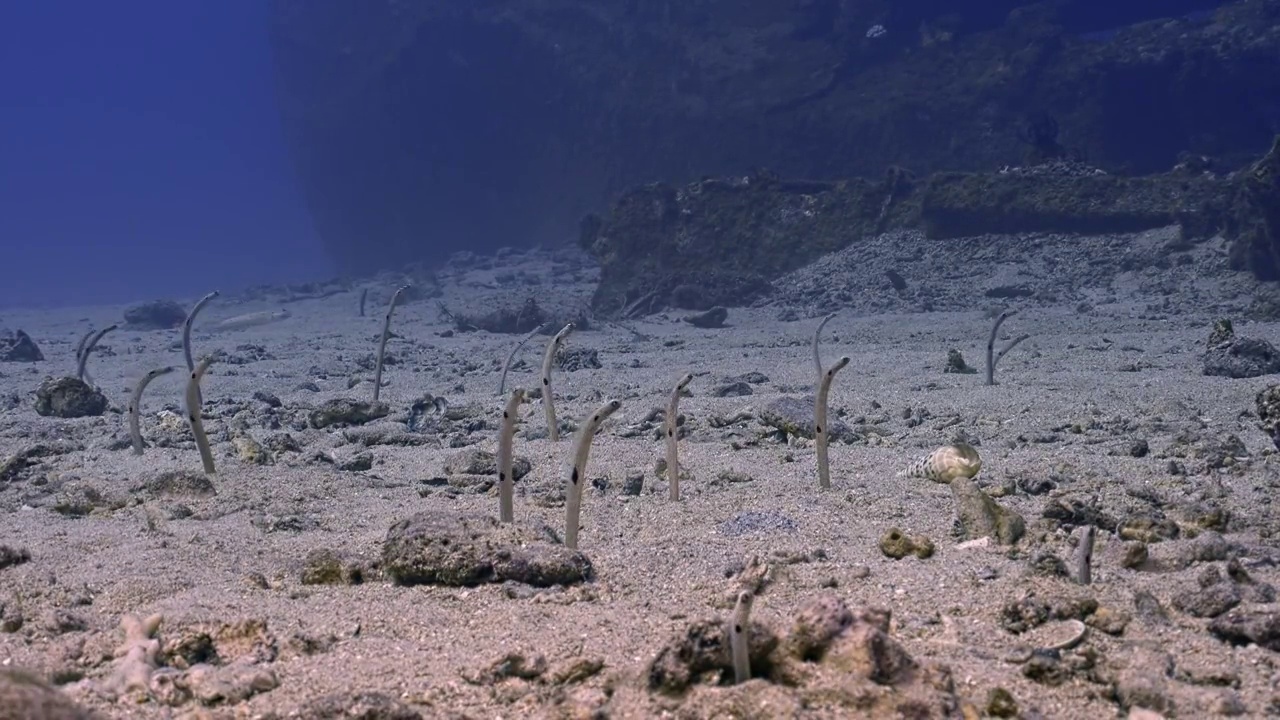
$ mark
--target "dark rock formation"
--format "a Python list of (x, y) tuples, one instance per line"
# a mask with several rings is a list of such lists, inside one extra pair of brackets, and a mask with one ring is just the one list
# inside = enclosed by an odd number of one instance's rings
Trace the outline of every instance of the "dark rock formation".
[(1244, 172), (1236, 200), (1235, 211), (1230, 219), (1228, 230), (1235, 238), (1231, 253), (1232, 266), (1241, 270), (1249, 270), (1261, 280), (1280, 280), (1280, 135), (1276, 135), (1269, 153)]
[(101, 392), (84, 381), (70, 377), (49, 378), (45, 379), (36, 391), (35, 409), (38, 415), (48, 417), (71, 418), (100, 416), (106, 412), (109, 402)]
[(1261, 429), (1269, 435), (1278, 449), (1280, 449), (1280, 385), (1271, 385), (1258, 392), (1255, 401), (1255, 406)]
[(0, 362), (37, 362), (45, 359), (39, 347), (27, 333), (20, 329), (15, 331), (0, 330)]
[(451, 250), (563, 239), (583, 213), (598, 209), (623, 189), (657, 179), (680, 185), (704, 174), (727, 175), (765, 165), (790, 178), (878, 177), (892, 164), (917, 172), (976, 171), (1066, 156), (1082, 156), (1107, 170), (1143, 174), (1169, 169), (1185, 150), (1234, 169), (1264, 150), (1280, 119), (1280, 41), (1278, 0), (1239, 0), (1209, 15), (1122, 25), (1212, 7), (1214, 0), (1108, 3), (1007, 1), (959, 5), (938, 0), (710, 0), (694, 3), (605, 0), (373, 3), (350, 0), (274, 0), (271, 34), (280, 78), (280, 106), (302, 184), (319, 231), (339, 264), (353, 272), (442, 257)]
[(580, 552), (550, 541), (546, 534), (526, 527), (509, 523), (501, 524), (494, 518), (485, 516), (466, 516), (450, 511), (423, 511), (390, 527), (382, 548), (382, 567), (395, 583), (402, 585), (431, 584), (453, 586), (466, 586), (513, 581), (539, 587), (573, 584), (590, 580), (593, 572), (591, 562)]
[(183, 306), (172, 300), (154, 300), (125, 309), (124, 318), (129, 325), (130, 329), (143, 330), (170, 329), (180, 327), (184, 324), (188, 312)]
[(1132, 232), (1184, 222), (1202, 224), (1201, 216), (1223, 219), (1233, 186), (1227, 180), (1206, 176), (1186, 177), (1173, 173), (1136, 177), (1084, 173), (1014, 171), (982, 174), (940, 173), (931, 177), (922, 195), (921, 218), (926, 234), (934, 238), (1022, 232), (1109, 233)]
[[(1077, 163), (1054, 162), (990, 173), (937, 173), (922, 182), (895, 168), (877, 183), (856, 180), (843, 182), (785, 181), (765, 172), (723, 180), (711, 179), (678, 188), (662, 184), (647, 185), (623, 194), (605, 217), (587, 216), (579, 243), (601, 263), (601, 277), (592, 303), (595, 311), (609, 315), (638, 303), (650, 311), (690, 304), (691, 287), (698, 303), (741, 307), (767, 292), (771, 281), (867, 235), (894, 229), (921, 227), (933, 238), (1037, 232), (1078, 233), (1125, 233), (1179, 224), (1188, 239), (1220, 231), (1231, 217), (1250, 223), (1263, 211), (1234, 201), (1241, 177), (1187, 176), (1180, 171), (1126, 178), (1090, 170)], [(987, 296), (1010, 297), (1031, 292), (1024, 288), (993, 288)]]
[(768, 289), (770, 280), (802, 266), (825, 253), (842, 248), (864, 233), (916, 223), (918, 201), (912, 202), (912, 182), (895, 173), (878, 184), (860, 180), (840, 182), (783, 181), (764, 171), (747, 176), (706, 180), (678, 188), (659, 183), (633, 189), (620, 198), (605, 218), (590, 216), (582, 223), (581, 245), (603, 265), (592, 306), (600, 313), (613, 313), (651, 293), (657, 300), (647, 306), (652, 310), (691, 303), (677, 297), (697, 287), (699, 303), (709, 306), (742, 306)]

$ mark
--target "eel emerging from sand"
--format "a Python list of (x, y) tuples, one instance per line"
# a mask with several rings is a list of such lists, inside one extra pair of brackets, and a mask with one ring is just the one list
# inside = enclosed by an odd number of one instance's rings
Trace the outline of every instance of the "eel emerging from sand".
[(268, 324), (290, 318), (292, 316), (286, 308), (281, 310), (255, 312), (228, 318), (213, 324), (210, 329), (214, 331), (236, 330)]

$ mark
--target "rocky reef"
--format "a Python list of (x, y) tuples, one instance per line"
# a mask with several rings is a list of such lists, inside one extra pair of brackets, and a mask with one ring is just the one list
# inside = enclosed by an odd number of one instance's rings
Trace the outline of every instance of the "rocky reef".
[(1167, 173), (1133, 177), (1112, 175), (1081, 163), (1058, 160), (991, 173), (938, 172), (922, 181), (895, 167), (881, 181), (807, 182), (786, 181), (764, 172), (727, 179), (708, 179), (679, 188), (655, 183), (626, 192), (604, 217), (588, 216), (582, 223), (580, 243), (601, 265), (601, 279), (593, 300), (593, 309), (607, 315), (673, 307), (700, 309), (711, 306), (749, 304), (771, 291), (771, 282), (823, 255), (844, 248), (867, 236), (891, 230), (919, 229), (935, 239), (1028, 233), (1121, 234), (1177, 225), (1184, 243), (1222, 233), (1230, 242), (1232, 266), (1263, 280), (1280, 279), (1280, 138), (1272, 151), (1243, 171), (1220, 176), (1184, 164)]
[[(1229, 171), (1262, 153), (1280, 126), (1280, 1), (1240, 0), (1196, 15), (1214, 2), (1123, 3), (1110, 14), (1082, 17), (1089, 4), (1004, 1), (961, 11), (933, 0), (768, 2), (764, 0), (640, 3), (629, 0), (354, 2), (347, 0), (274, 0), (271, 27), (283, 121), (307, 201), (330, 252), (346, 271), (359, 272), (441, 258), (453, 250), (564, 241), (585, 213), (598, 212), (627, 188), (661, 180), (678, 186), (706, 175), (726, 176), (765, 166), (784, 176), (828, 180), (853, 177), (879, 178), (893, 165), (923, 177), (935, 172), (982, 172), (1057, 158), (1081, 158), (1114, 174), (1142, 175), (1166, 171), (1185, 157)], [(874, 221), (879, 207), (873, 201), (864, 211)]]

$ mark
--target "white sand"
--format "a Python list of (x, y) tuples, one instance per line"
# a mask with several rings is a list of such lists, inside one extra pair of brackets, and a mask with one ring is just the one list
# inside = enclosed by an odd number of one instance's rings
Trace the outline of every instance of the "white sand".
[[(731, 310), (728, 329), (701, 330), (682, 323), (678, 311), (630, 323), (648, 342), (614, 325), (575, 333), (568, 346), (595, 348), (604, 367), (556, 375), (557, 412), (575, 420), (609, 396), (625, 403), (597, 440), (588, 474), (611, 480), (607, 494), (586, 490), (580, 546), (594, 563), (598, 579), (584, 588), (513, 600), (498, 586), (471, 588), (396, 587), (380, 577), (358, 586), (302, 586), (298, 573), (308, 552), (320, 546), (373, 563), (389, 525), (423, 508), (497, 514), (497, 494), (419, 495), (419, 481), (436, 476), (457, 448), (374, 446), (372, 470), (352, 473), (307, 459), (323, 448), (341, 460), (363, 449), (344, 443), (340, 430), (289, 430), (304, 448), (264, 467), (241, 463), (223, 431), (239, 407), (258, 441), (275, 431), (254, 424), (263, 406), (252, 393), (269, 391), (298, 414), (330, 397), (369, 398), (371, 375), (355, 363), (375, 350), (383, 309), (372, 297), (367, 318), (356, 317), (358, 291), (289, 304), (290, 319), (257, 328), (194, 335), (196, 355), (260, 344), (274, 359), (212, 366), (204, 383), (205, 413), (219, 467), (216, 498), (156, 498), (131, 489), (163, 471), (201, 466), (194, 445), (149, 448), (142, 458), (109, 446), (129, 438), (121, 410), (135, 381), (154, 366), (181, 365), (180, 331), (115, 331), (88, 365), (113, 406), (105, 417), (64, 421), (36, 416), (29, 397), (44, 376), (72, 374), (75, 343), (87, 328), (119, 320), (120, 307), (3, 313), (3, 325), (30, 332), (48, 357), (44, 363), (0, 365), (0, 398), (16, 392), (22, 405), (0, 414), (0, 460), (37, 442), (68, 440), (83, 448), (50, 458), (30, 477), (0, 488), (0, 544), (30, 549), (32, 561), (0, 570), (0, 604), (19, 608), (27, 622), (15, 633), (0, 633), (0, 664), (51, 676), (88, 677), (66, 691), (112, 718), (162, 718), (175, 711), (160, 704), (119, 705), (100, 700), (92, 687), (109, 674), (121, 615), (163, 613), (162, 640), (199, 626), (259, 619), (279, 643), (279, 656), (268, 664), (280, 685), (205, 717), (281, 716), (319, 695), (377, 690), (406, 702), (427, 717), (550, 717), (563, 698), (532, 682), (477, 686), (462, 679), (514, 650), (545, 656), (554, 671), (586, 657), (606, 665), (582, 687), (610, 689), (609, 717), (654, 718), (672, 703), (651, 697), (644, 682), (648, 662), (694, 618), (727, 616), (731, 589), (725, 570), (753, 555), (778, 562), (779, 577), (755, 605), (755, 617), (783, 630), (801, 601), (823, 591), (893, 611), (894, 635), (915, 658), (950, 665), (960, 697), (982, 707), (995, 686), (1047, 717), (1098, 718), (1116, 715), (1107, 686), (1077, 677), (1056, 688), (1034, 683), (1004, 657), (1019, 640), (1000, 627), (1000, 607), (1027, 594), (1094, 596), (1103, 607), (1134, 615), (1133, 592), (1151, 591), (1170, 614), (1167, 626), (1134, 618), (1118, 638), (1094, 631), (1084, 643), (1106, 659), (1149, 644), (1173, 656), (1181, 717), (1204, 717), (1224, 695), (1258, 718), (1275, 699), (1276, 652), (1227, 646), (1169, 603), (1204, 569), (1137, 571), (1120, 568), (1117, 537), (1100, 532), (1092, 587), (1026, 575), (1026, 556), (1042, 548), (1070, 557), (1065, 535), (1038, 518), (1048, 496), (1090, 499), (1118, 518), (1150, 505), (1134, 496), (1152, 492), (1171, 508), (1207, 494), (1234, 513), (1232, 535), (1256, 559), (1277, 550), (1258, 530), (1280, 526), (1272, 511), (1277, 462), (1250, 412), (1267, 379), (1233, 380), (1201, 375), (1200, 357), (1212, 318), (1231, 313), (1241, 335), (1280, 341), (1280, 325), (1241, 322), (1252, 281), (1222, 272), (1220, 256), (1207, 251), (1196, 259), (1206, 280), (1195, 298), (1168, 310), (1150, 272), (1125, 273), (1086, 291), (1094, 307), (1078, 313), (1079, 296), (1021, 303), (1001, 335), (1033, 334), (1001, 363), (995, 388), (978, 376), (941, 373), (949, 347), (980, 369), (989, 323), (981, 268), (935, 280), (943, 296), (963, 299), (965, 283), (975, 288), (968, 309), (933, 312), (843, 313), (828, 325), (823, 357), (852, 356), (831, 392), (831, 408), (856, 429), (873, 422), (869, 441), (831, 446), (833, 490), (819, 493), (812, 449), (767, 438), (756, 421), (715, 429), (708, 420), (762, 407), (776, 395), (812, 392), (811, 321), (779, 322), (777, 308)], [(465, 332), (447, 338), (434, 299), (398, 308), (382, 396), (396, 415), (425, 393), (447, 397), (451, 408), (473, 406), (496, 429), (499, 365), (517, 337)], [(897, 476), (902, 467), (961, 432), (981, 442), (984, 487), (1055, 474), (1060, 487), (1048, 495), (1000, 498), (1028, 519), (1028, 537), (1016, 558), (997, 548), (958, 549), (952, 533), (954, 506), (948, 487)], [(665, 402), (671, 385), (686, 370), (698, 374), (682, 407), (692, 432), (681, 444), (682, 463), (694, 476), (674, 505), (653, 470), (663, 445), (651, 435), (618, 436)], [(557, 480), (568, 444), (524, 437), (544, 424), (537, 402), (526, 406), (515, 453), (533, 460), (534, 474), (517, 485), (516, 520), (563, 526), (563, 509), (533, 505), (523, 489)], [(592, 288), (589, 275), (556, 296), (539, 287), (474, 288), (487, 272), (447, 274), (445, 301), (455, 313), (490, 296), (583, 306)], [(1198, 438), (1240, 437), (1250, 454), (1231, 469), (1197, 474), (1197, 458), (1178, 458), (1192, 474), (1171, 476), (1166, 467), (1187, 432)], [(59, 492), (80, 483), (120, 500), (120, 508), (71, 519), (50, 509)], [(179, 410), (183, 372), (155, 380), (144, 399), (143, 435), (155, 434), (160, 409)], [(892, 526), (933, 539), (934, 558), (890, 560), (877, 549), (880, 536)], [(797, 528), (729, 538), (718, 526), (743, 510), (780, 513)], [(769, 376), (749, 397), (712, 398), (707, 391), (724, 378), (751, 371)], [(220, 298), (207, 308), (201, 324), (279, 305)], [(507, 384), (534, 387), (544, 339), (534, 339)], [(302, 516), (317, 526), (300, 532), (259, 530), (263, 516)], [(1215, 687), (1186, 680), (1210, 664), (1235, 686)], [(618, 490), (629, 470), (645, 471), (644, 493), (626, 498)], [(710, 481), (729, 468), (750, 474), (752, 482), (713, 486)], [(1174, 557), (1186, 540), (1151, 545), (1156, 559)], [(84, 630), (51, 627), (62, 611), (84, 620)], [(325, 371), (318, 393), (296, 389), (315, 369)], [(1275, 565), (1250, 568), (1257, 581), (1280, 583)], [(471, 435), (485, 450), (495, 449), (496, 430)], [(532, 260), (530, 272), (554, 279), (549, 263)], [(1147, 439), (1151, 455), (1132, 458), (1129, 447)], [(190, 517), (173, 517), (176, 501), (190, 508)], [(820, 549), (826, 557), (787, 563)], [(396, 283), (377, 284), (382, 298)]]

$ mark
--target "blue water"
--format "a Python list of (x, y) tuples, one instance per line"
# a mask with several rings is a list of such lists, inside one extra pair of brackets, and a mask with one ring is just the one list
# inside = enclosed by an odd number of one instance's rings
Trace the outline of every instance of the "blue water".
[(312, 278), (333, 272), (324, 258), (294, 180), (275, 104), (267, 18), (269, 3), (262, 0), (128, 0), (122, 3), (87, 0), (15, 0), (0, 4), (0, 307), (117, 302), (160, 296), (194, 297), (213, 289), (231, 290), (244, 285)]

